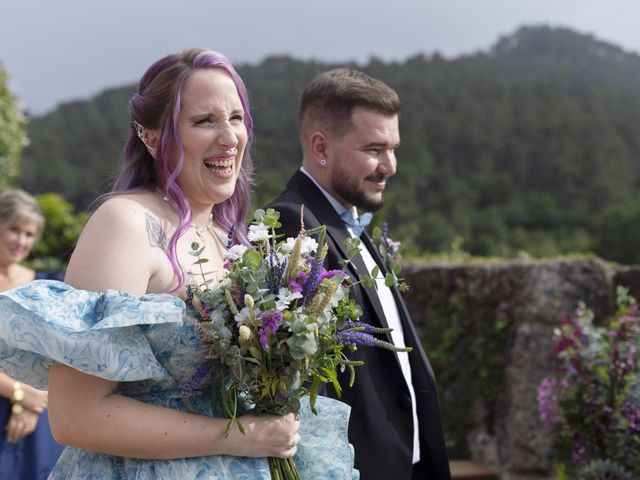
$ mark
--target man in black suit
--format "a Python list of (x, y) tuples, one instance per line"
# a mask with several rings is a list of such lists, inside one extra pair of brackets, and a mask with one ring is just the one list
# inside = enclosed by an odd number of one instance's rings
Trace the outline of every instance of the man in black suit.
[[(383, 192), (387, 181), (396, 171), (395, 151), (400, 142), (398, 125), (399, 99), (395, 91), (382, 82), (355, 70), (338, 69), (318, 75), (305, 89), (301, 97), (299, 123), (303, 154), (302, 167), (290, 178), (285, 191), (269, 206), (281, 212), (282, 234), (295, 237), (300, 227), (300, 206), (304, 204), (304, 225), (308, 229), (321, 225), (326, 225), (328, 247), (327, 268), (340, 268), (338, 261), (346, 256), (344, 241), (351, 236), (359, 236), (362, 242), (360, 254), (355, 256), (348, 272), (355, 280), (368, 273), (377, 263), (384, 275), (385, 266), (369, 237), (354, 220), (358, 213), (378, 211), (383, 203)], [(450, 475), (441, 422), (434, 375), (399, 292), (395, 287), (388, 288), (379, 280), (376, 288), (364, 288), (361, 283), (352, 289), (352, 294), (364, 312), (360, 320), (376, 326), (393, 327), (393, 332), (385, 339), (399, 346), (411, 346), (411, 353), (397, 353), (376, 347), (360, 347), (351, 358), (363, 360), (366, 366), (356, 368), (355, 386), (349, 388), (346, 376), (340, 380), (343, 387), (341, 400), (352, 406), (348, 437), (355, 448), (355, 465), (364, 480), (447, 480)], [(353, 215), (346, 224), (342, 217)]]

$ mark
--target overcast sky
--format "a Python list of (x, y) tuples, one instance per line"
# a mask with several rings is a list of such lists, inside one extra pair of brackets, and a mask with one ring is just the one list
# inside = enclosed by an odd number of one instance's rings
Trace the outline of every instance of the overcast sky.
[(256, 63), (268, 56), (286, 54), (302, 60), (349, 61), (365, 62), (372, 56), (387, 60), (402, 61), (415, 54), (438, 52), (449, 58), (489, 48), (499, 37), (510, 34), (523, 25), (547, 25), (568, 27), (617, 45), (628, 51), (640, 53), (640, 0), (261, 0), (2, 0), (0, 7), (0, 61), (11, 77), (11, 88), (31, 114), (44, 113), (62, 101), (88, 98), (104, 89), (134, 83), (150, 63), (166, 54), (194, 46), (209, 47), (223, 52), (235, 63)]

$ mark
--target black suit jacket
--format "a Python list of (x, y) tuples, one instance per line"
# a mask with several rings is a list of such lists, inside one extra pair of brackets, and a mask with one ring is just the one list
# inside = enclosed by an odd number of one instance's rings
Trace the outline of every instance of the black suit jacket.
[[(355, 449), (355, 466), (361, 473), (362, 480), (407, 480), (411, 479), (448, 480), (450, 475), (433, 373), (399, 292), (394, 287), (393, 292), (401, 319), (406, 344), (414, 349), (409, 354), (413, 385), (417, 399), (418, 418), (420, 430), (421, 461), (412, 466), (413, 424), (410, 393), (403, 376), (397, 356), (394, 352), (375, 347), (361, 347), (349, 357), (365, 361), (365, 366), (356, 367), (355, 385), (349, 388), (347, 374), (339, 380), (343, 388), (341, 400), (352, 406), (349, 428), (349, 438)], [(289, 181), (285, 191), (269, 206), (280, 212), (281, 232), (288, 236), (296, 236), (300, 229), (300, 206), (304, 203), (304, 222), (307, 229), (322, 225), (326, 225), (328, 246), (327, 269), (340, 268), (338, 261), (346, 256), (343, 243), (350, 235), (336, 211), (316, 185), (302, 171), (297, 171)], [(378, 326), (387, 327), (387, 323), (375, 289), (365, 289), (361, 284), (351, 289), (351, 294), (362, 308), (363, 314), (360, 320)], [(357, 255), (352, 261), (356, 265), (347, 272), (355, 278), (367, 271), (361, 256)], [(361, 238), (380, 266), (382, 261), (371, 246), (371, 239), (364, 233)], [(332, 389), (328, 388), (328, 395), (335, 396)]]

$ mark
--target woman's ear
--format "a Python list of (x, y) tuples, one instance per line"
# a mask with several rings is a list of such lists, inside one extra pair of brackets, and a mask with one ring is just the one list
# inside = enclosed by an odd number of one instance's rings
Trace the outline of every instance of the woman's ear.
[(146, 129), (145, 128), (145, 132), (143, 141), (148, 151), (154, 159), (156, 158), (157, 146), (160, 139), (160, 133), (158, 130)]
[(157, 144), (159, 140), (160, 135), (158, 130), (150, 129), (143, 127), (141, 124), (134, 120), (133, 122), (133, 126), (139, 139), (143, 142), (148, 151), (154, 159), (156, 158)]

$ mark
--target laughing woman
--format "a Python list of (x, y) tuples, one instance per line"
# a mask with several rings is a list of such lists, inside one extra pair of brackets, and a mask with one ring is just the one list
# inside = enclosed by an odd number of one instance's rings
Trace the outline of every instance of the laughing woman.
[[(26, 376), (41, 385), (49, 372), (49, 396), (51, 425), (57, 440), (68, 445), (52, 475), (52, 479), (132, 478), (267, 479), (271, 476), (265, 457), (291, 458), (298, 450), (311, 453), (300, 461), (302, 478), (352, 478), (352, 453), (346, 439), (348, 407), (332, 400), (321, 401), (321, 416), (313, 419), (309, 411), (282, 416), (246, 414), (241, 419), (246, 435), (233, 428), (228, 437), (223, 438), (228, 419), (217, 418), (210, 401), (211, 389), (205, 382), (189, 402), (197, 413), (186, 412), (180, 390), (202, 360), (203, 351), (197, 330), (183, 301), (190, 281), (191, 243), (202, 245), (211, 270), (222, 273), (227, 232), (233, 228), (233, 242), (247, 244), (244, 221), (248, 209), (252, 169), (250, 150), (253, 125), (245, 86), (225, 56), (204, 49), (192, 49), (160, 59), (147, 69), (130, 101), (130, 128), (124, 149), (123, 167), (112, 192), (89, 219), (71, 258), (64, 283), (38, 282), (0, 298), (0, 308), (11, 313), (0, 321), (0, 366), (18, 366), (21, 361), (30, 361), (35, 366)], [(305, 429), (326, 418), (343, 419), (345, 435), (316, 446), (306, 444)], [(27, 322), (34, 336), (21, 335)]]

